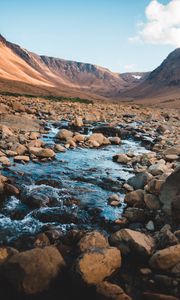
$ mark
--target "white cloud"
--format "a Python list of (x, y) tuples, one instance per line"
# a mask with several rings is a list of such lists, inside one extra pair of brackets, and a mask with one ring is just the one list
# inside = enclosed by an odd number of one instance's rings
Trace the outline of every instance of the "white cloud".
[(171, 45), (178, 47), (180, 47), (180, 0), (172, 0), (166, 5), (161, 3), (157, 0), (151, 0), (150, 4), (146, 8), (145, 14), (147, 19), (145, 23), (141, 24), (139, 28), (138, 34), (134, 37), (129, 38), (129, 42), (146, 42), (144, 43)]
[(128, 64), (124, 66), (124, 70), (127, 72), (133, 72), (137, 69), (137, 65), (135, 64)]

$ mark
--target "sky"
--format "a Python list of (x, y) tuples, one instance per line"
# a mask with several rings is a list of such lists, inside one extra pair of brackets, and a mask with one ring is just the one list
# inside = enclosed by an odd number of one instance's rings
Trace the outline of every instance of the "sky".
[(45, 55), (94, 64), (106, 67), (112, 71), (122, 73), (122, 72), (151, 71), (159, 65), (171, 51), (180, 46), (180, 0), (70, 0), (0, 0), (0, 33), (8, 40), (18, 44), (25, 48), (38, 54)]

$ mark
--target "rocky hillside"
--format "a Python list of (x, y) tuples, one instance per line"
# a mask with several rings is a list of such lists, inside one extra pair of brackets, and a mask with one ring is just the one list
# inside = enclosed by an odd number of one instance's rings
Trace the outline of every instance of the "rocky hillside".
[(143, 82), (141, 82), (139, 86), (132, 89), (124, 93), (124, 95), (134, 98), (138, 99), (139, 98), (149, 98), (150, 102), (159, 101), (166, 102), (179, 101), (180, 83), (180, 48), (176, 49), (176, 50), (169, 54), (167, 58), (163, 61), (161, 65), (149, 74), (148, 75)]
[(130, 73), (126, 74), (122, 74), (114, 73), (105, 68), (91, 64), (72, 61), (46, 56), (40, 56), (34, 53), (28, 51), (18, 45), (8, 42), (5, 38), (0, 35), (0, 54), (3, 59), (0, 63), (0, 89), (5, 91), (9, 90), (18, 92), (18, 87), (20, 92), (28, 91), (32, 90), (32, 86), (35, 86), (38, 93), (45, 94), (49, 91), (54, 94), (69, 93), (70, 97), (74, 93), (79, 96), (79, 92), (89, 96), (93, 95), (107, 97), (113, 97), (123, 90), (123, 91), (138, 85), (143, 81), (147, 74), (141, 73), (139, 76), (137, 73), (133, 74)]

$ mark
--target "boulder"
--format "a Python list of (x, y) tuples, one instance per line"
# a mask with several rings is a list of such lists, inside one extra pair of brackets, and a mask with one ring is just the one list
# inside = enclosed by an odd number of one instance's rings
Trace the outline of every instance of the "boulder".
[(16, 254), (11, 257), (4, 265), (4, 274), (9, 281), (17, 291), (22, 292), (26, 294), (35, 294), (43, 291), (47, 289), (49, 285), (62, 271), (65, 267), (65, 263), (63, 258), (55, 246), (49, 246), (44, 248), (37, 248)]
[(96, 286), (97, 300), (131, 300), (131, 297), (128, 296), (121, 287), (115, 284), (109, 283), (111, 282), (104, 281)]
[(14, 159), (15, 162), (23, 162), (21, 161), (25, 162), (29, 162), (30, 160), (29, 156), (18, 155), (20, 156), (15, 156)]
[(155, 269), (166, 270), (167, 270), (173, 267), (180, 262), (180, 245), (175, 245), (164, 249), (157, 251), (151, 258), (149, 262), (150, 266)]
[(82, 117), (80, 117), (76, 116), (73, 122), (73, 125), (77, 127), (82, 127), (84, 125), (83, 122)]
[(66, 129), (62, 129), (57, 133), (56, 138), (62, 140), (67, 140), (73, 137), (73, 132)]
[(78, 245), (79, 250), (82, 252), (86, 251), (92, 248), (107, 248), (109, 245), (107, 238), (101, 233), (97, 231), (92, 231), (94, 232), (90, 232), (84, 235), (79, 242)]
[(100, 145), (98, 146), (106, 145), (110, 144), (110, 143), (109, 139), (104, 136), (103, 134), (99, 133), (94, 133), (88, 138), (88, 142), (90, 145), (94, 143), (94, 142), (98, 144)]
[(109, 137), (109, 139), (112, 145), (113, 144), (117, 145), (121, 144), (121, 138), (117, 136), (115, 137)]
[(160, 201), (163, 205), (163, 210), (170, 215), (171, 215), (171, 211), (172, 203), (175, 198), (180, 195), (180, 168), (178, 168), (178, 169), (169, 176), (168, 176), (166, 180), (162, 186), (160, 193)]
[(11, 164), (9, 159), (5, 156), (1, 156), (0, 159), (0, 163), (5, 166), (10, 166)]
[(142, 207), (144, 204), (144, 191), (141, 189), (127, 193), (125, 197), (124, 202), (131, 206), (140, 207)]
[(117, 246), (122, 250), (122, 254), (124, 246), (128, 251), (128, 252), (133, 251), (136, 253), (144, 255), (151, 255), (155, 245), (154, 246), (154, 242), (153, 238), (148, 235), (146, 235), (143, 233), (129, 229), (122, 229), (114, 233), (110, 236), (110, 245)]
[(130, 159), (126, 154), (118, 154), (113, 156), (113, 161), (115, 161), (119, 163), (126, 164), (130, 162), (131, 161), (131, 157)]
[(55, 151), (60, 152), (66, 152), (66, 148), (59, 144), (56, 144), (54, 148)]
[(141, 172), (132, 177), (128, 179), (127, 183), (131, 186), (136, 190), (141, 189), (145, 188), (144, 187), (147, 183), (150, 177), (148, 173), (145, 172)]
[(30, 153), (40, 158), (53, 158), (55, 156), (55, 152), (52, 149), (48, 148), (42, 148), (30, 147), (29, 150)]
[(73, 274), (77, 280), (84, 283), (88, 285), (96, 285), (100, 283), (106, 278), (110, 277), (121, 265), (121, 256), (120, 251), (116, 248), (112, 247), (108, 247), (110, 248), (98, 249), (99, 248), (89, 250), (83, 253), (76, 261), (74, 267), (74, 272)]
[(160, 209), (160, 203), (158, 197), (156, 195), (145, 193), (144, 196), (144, 201), (146, 205), (149, 209), (156, 210)]

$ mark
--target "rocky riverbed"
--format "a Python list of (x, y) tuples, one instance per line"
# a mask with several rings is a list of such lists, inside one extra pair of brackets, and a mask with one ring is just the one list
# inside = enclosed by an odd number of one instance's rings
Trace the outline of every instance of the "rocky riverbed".
[(179, 299), (180, 293), (180, 168), (180, 149), (179, 112), (172, 109), (167, 112), (163, 109), (143, 108), (141, 106), (104, 103), (87, 104), (66, 102), (52, 102), (42, 98), (10, 97), (0, 96), (0, 103), (0, 224), (0, 293), (4, 299), (76, 299), (80, 298), (95, 299)]

